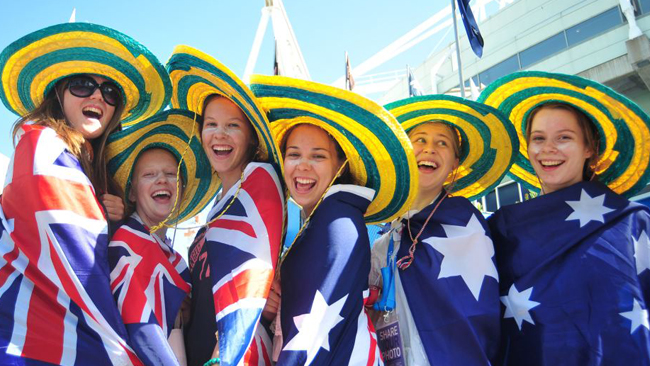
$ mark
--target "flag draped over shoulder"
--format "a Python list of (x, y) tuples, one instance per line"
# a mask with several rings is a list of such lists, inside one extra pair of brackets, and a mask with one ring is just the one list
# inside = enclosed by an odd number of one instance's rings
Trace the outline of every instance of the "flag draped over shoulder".
[[(456, 365), (490, 365), (498, 350), (499, 330), (499, 305), (498, 278), (494, 255), (494, 248), (486, 222), (481, 213), (464, 197), (446, 197), (440, 204), (422, 232), (416, 247), (413, 263), (404, 270), (398, 269), (400, 278), (408, 304), (429, 361), (433, 364)], [(410, 223), (403, 219), (400, 248), (397, 252), (397, 259), (407, 256), (412, 242), (410, 233), (415, 237), (441, 198), (410, 218)]]
[(0, 228), (0, 364), (23, 365), (55, 364), (60, 365), (135, 365), (141, 364), (125, 341), (126, 332), (110, 290), (107, 253), (107, 224), (92, 186), (75, 156), (66, 150), (66, 145), (51, 128), (33, 125), (25, 125), (9, 169), (5, 190), (1, 198)]
[(209, 265), (204, 267), (212, 281), (212, 292), (219, 336), (219, 345), (221, 364), (230, 365), (247, 365), (270, 364), (271, 352), (270, 344), (261, 344), (261, 342), (270, 342), (270, 338), (263, 338), (257, 328), (270, 288), (281, 244), (284, 206), (284, 197), (278, 176), (273, 167), (266, 163), (250, 163), (244, 170), (243, 180), (239, 189), (239, 181), (215, 205), (208, 216), (210, 221), (221, 215), (216, 221), (210, 223), (205, 235), (205, 246), (207, 250), (207, 261)]
[(150, 234), (137, 214), (133, 214), (115, 233), (109, 245), (109, 256), (111, 287), (119, 309), (125, 324), (144, 323), (150, 323), (159, 325), (165, 335), (169, 336), (182, 302), (191, 290), (189, 271), (183, 258), (166, 243), (158, 238)]
[(633, 203), (616, 194), (600, 183), (582, 182), (561, 190), (519, 204), (503, 207), (489, 220), (497, 252), (501, 299), (504, 311), (502, 321), (502, 347), (505, 364), (552, 365), (564, 364), (595, 365), (623, 364), (630, 365), (650, 365), (650, 340), (647, 305), (650, 298), (650, 244), (648, 237), (650, 226), (650, 215), (647, 207)]
[(481, 35), (476, 21), (472, 12), (471, 8), (469, 4), (471, 0), (457, 0), (458, 4), (459, 11), (472, 49), (477, 56), (481, 57), (483, 52), (484, 41)]
[(291, 248), (281, 267), (282, 295), (281, 316), (283, 344), (278, 361), (278, 365), (382, 365), (374, 329), (364, 309), (364, 301), (369, 296), (368, 277), (370, 269), (370, 247), (363, 216), (374, 195), (373, 189), (352, 185), (334, 185), (328, 190), (327, 195), (313, 213), (308, 226)]

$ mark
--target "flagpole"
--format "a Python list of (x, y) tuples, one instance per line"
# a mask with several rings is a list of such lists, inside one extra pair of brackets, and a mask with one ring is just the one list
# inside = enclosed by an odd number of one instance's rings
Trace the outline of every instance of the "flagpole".
[(460, 52), (458, 32), (457, 26), (456, 15), (456, 0), (451, 0), (451, 11), (453, 22), (455, 38), (457, 58), (458, 67), (459, 85), (461, 97), (465, 98), (464, 81), (463, 82), (462, 69), (461, 56)]
[(346, 50), (345, 52), (345, 76), (346, 74), (345, 81), (345, 90), (350, 90), (349, 86), (348, 67), (348, 54)]

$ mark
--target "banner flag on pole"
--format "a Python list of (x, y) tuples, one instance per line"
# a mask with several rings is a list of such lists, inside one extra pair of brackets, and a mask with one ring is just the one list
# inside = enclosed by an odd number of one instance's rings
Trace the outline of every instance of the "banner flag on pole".
[(474, 52), (478, 57), (482, 57), (484, 42), (483, 38), (480, 33), (478, 26), (472, 12), (471, 8), (469, 4), (470, 0), (458, 0), (458, 6), (462, 19), (471, 47)]

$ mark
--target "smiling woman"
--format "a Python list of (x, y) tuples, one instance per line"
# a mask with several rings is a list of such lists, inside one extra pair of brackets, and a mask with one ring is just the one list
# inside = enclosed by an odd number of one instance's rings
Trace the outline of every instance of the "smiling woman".
[(650, 339), (647, 310), (650, 303), (650, 256), (648, 236), (650, 229), (650, 212), (647, 207), (625, 199), (646, 186), (650, 178), (650, 118), (638, 105), (606, 86), (577, 76), (540, 72), (520, 72), (495, 80), (481, 95), (479, 100), (498, 108), (510, 118), (523, 145), (511, 170), (514, 178), (531, 189), (542, 189), (539, 197), (513, 205), (503, 206), (488, 219), (494, 240), (499, 271), (501, 300), (506, 309), (501, 322), (501, 363), (509, 365), (588, 364), (618, 364), (622, 359), (638, 365), (648, 365), (650, 358)]
[(119, 129), (120, 124), (144, 119), (162, 109), (169, 99), (171, 83), (161, 64), (147, 49), (126, 35), (109, 28), (87, 23), (66, 23), (42, 29), (15, 41), (0, 53), (0, 98), (6, 107), (20, 116), (13, 129), (16, 148), (2, 198), (0, 214), (0, 253), (12, 253), (14, 259), (3, 262), (0, 271), (8, 274), (0, 300), (0, 363), (21, 364), (37, 361), (59, 365), (90, 364), (108, 364), (140, 365), (140, 361), (126, 341), (128, 337), (111, 292), (106, 254), (108, 243), (107, 219), (111, 217), (98, 200), (97, 194), (120, 193), (107, 174), (105, 147), (110, 134)]

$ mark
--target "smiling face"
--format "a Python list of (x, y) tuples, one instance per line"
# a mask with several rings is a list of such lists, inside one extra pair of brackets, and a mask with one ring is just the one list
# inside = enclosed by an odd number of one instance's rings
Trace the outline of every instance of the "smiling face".
[(440, 192), (446, 179), (458, 165), (456, 138), (453, 134), (456, 133), (447, 125), (440, 122), (431, 122), (422, 124), (416, 127), (409, 132), (409, 138), (412, 144), (418, 166), (419, 176), (419, 196), (425, 197), (429, 202), (435, 198)]
[(528, 153), (531, 164), (540, 180), (544, 193), (549, 193), (572, 185), (583, 180), (583, 170), (586, 162), (594, 153), (586, 144), (585, 134), (578, 121), (576, 114), (569, 110), (558, 108), (547, 108), (543, 107), (535, 113), (531, 122), (530, 131), (528, 138)]
[(145, 224), (149, 227), (155, 226), (169, 216), (176, 200), (177, 178), (177, 162), (175, 158), (169, 151), (162, 149), (151, 149), (142, 153), (137, 160), (132, 176), (132, 183), (128, 198), (136, 203), (136, 211)]
[(286, 147), (284, 153), (284, 172), (285, 182), (293, 199), (301, 206), (306, 215), (310, 215), (316, 204), (334, 178), (343, 162), (338, 156), (335, 142), (324, 130), (316, 126), (307, 124), (301, 124), (290, 130), (286, 139)]
[[(62, 100), (64, 113), (68, 121), (73, 128), (82, 134), (85, 139), (92, 140), (102, 135), (104, 131), (113, 117), (116, 108), (106, 103), (102, 96), (99, 87), (89, 97), (76, 97), (65, 87)], [(88, 75), (100, 85), (108, 80), (98, 75)]]
[(204, 108), (202, 132), (202, 143), (212, 167), (223, 181), (238, 180), (245, 166), (250, 161), (251, 151), (257, 147), (255, 134), (249, 121), (241, 109), (231, 101), (223, 97), (212, 97)]

